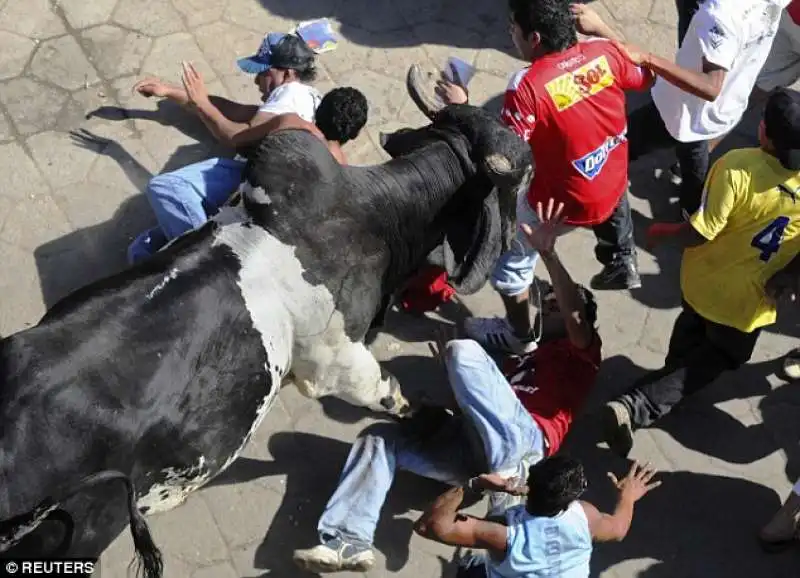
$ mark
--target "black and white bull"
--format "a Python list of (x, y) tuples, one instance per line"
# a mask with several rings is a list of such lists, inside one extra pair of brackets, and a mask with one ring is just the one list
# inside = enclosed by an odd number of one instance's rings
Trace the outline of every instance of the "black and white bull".
[[(397, 158), (376, 167), (341, 167), (318, 139), (306, 132), (284, 131), (265, 138), (249, 167), (240, 205), (225, 207), (210, 223), (181, 237), (147, 262), (78, 290), (54, 306), (37, 325), (0, 341), (0, 543), (5, 554), (98, 556), (129, 521), (138, 558), (148, 578), (162, 575), (162, 560), (141, 514), (170, 510), (230, 465), (268, 412), (281, 385), (289, 376), (306, 396), (335, 395), (365, 407), (401, 415), (409, 408), (394, 379), (383, 371), (363, 342), (364, 336), (389, 295), (399, 289), (452, 228), (473, 226), (458, 219), (468, 205), (482, 202), (497, 184), (510, 196), (531, 174), (528, 146), (479, 108), (449, 107), (430, 126), (390, 135), (384, 147)], [(128, 500), (120, 500), (124, 483)]]

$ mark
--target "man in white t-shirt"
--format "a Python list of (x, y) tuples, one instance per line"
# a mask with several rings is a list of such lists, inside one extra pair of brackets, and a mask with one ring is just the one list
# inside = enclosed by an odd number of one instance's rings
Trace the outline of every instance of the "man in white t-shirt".
[(762, 93), (761, 100), (766, 100), (766, 94), (774, 90), (792, 85), (800, 79), (800, 0), (792, 0), (782, 14), (780, 24), (769, 55), (756, 81), (756, 87)]
[[(629, 158), (633, 160), (655, 150), (675, 145), (682, 176), (680, 199), (684, 213), (692, 214), (699, 208), (702, 190), (709, 164), (709, 143), (724, 136), (738, 124), (747, 108), (749, 96), (768, 55), (779, 24), (781, 13), (791, 0), (705, 0), (694, 14), (676, 56), (676, 67), (663, 67), (663, 60), (650, 54), (632, 52), (632, 58), (655, 72), (659, 77), (651, 91), (653, 102), (633, 112), (628, 121)], [(579, 30), (586, 33), (618, 39), (590, 8), (584, 7), (577, 11)]]
[[(266, 35), (257, 53), (250, 57), (240, 59), (237, 64), (246, 73), (255, 74), (255, 83), (260, 89), (263, 101), (261, 105), (242, 104), (208, 94), (202, 79), (192, 65), (183, 63), (183, 88), (152, 78), (140, 80), (133, 89), (146, 97), (156, 96), (169, 99), (193, 111), (222, 144), (239, 149), (254, 144), (253, 139), (258, 132), (249, 129), (262, 125), (278, 115), (293, 113), (308, 122), (313, 122), (322, 95), (309, 84), (316, 76), (314, 52), (299, 36), (287, 34), (271, 33)], [(146, 195), (160, 225), (139, 235), (128, 248), (128, 261), (134, 263), (153, 254), (170, 240), (202, 224), (222, 206), (241, 183), (246, 161), (240, 154), (234, 158), (211, 158), (153, 178), (147, 185)]]

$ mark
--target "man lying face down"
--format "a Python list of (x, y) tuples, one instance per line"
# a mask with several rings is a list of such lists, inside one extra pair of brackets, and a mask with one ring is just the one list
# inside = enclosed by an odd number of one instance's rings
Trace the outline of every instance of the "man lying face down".
[[(310, 131), (326, 142), (331, 153), (343, 165), (346, 161), (342, 146), (358, 136), (366, 123), (368, 114), (368, 102), (363, 93), (353, 87), (340, 87), (330, 91), (321, 100), (315, 114), (314, 123), (308, 121), (296, 113), (276, 114), (263, 123), (248, 128), (239, 135), (243, 142), (252, 144), (242, 146), (240, 152), (246, 153), (268, 135), (281, 130), (297, 129)], [(128, 252), (129, 263), (134, 264), (153, 254), (175, 237), (202, 224), (217, 212), (228, 199), (235, 189), (216, 199), (198, 197), (191, 205), (196, 207), (191, 216), (187, 214), (186, 196), (177, 200), (171, 196), (176, 190), (170, 187), (153, 188), (149, 186), (146, 193), (159, 225), (140, 234), (131, 245)]]

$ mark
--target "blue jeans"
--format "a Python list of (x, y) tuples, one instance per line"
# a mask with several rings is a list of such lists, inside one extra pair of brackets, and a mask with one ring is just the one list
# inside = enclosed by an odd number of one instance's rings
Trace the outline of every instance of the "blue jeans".
[(146, 195), (158, 222), (158, 227), (144, 232), (135, 239), (128, 249), (128, 259), (131, 264), (153, 254), (169, 241), (205, 223), (209, 217), (214, 215), (241, 183), (246, 163), (241, 160), (225, 158), (213, 158), (186, 166), (178, 170), (156, 176), (149, 181), (146, 191)]
[(337, 487), (317, 526), (323, 544), (334, 537), (357, 546), (371, 546), (381, 509), (398, 468), (449, 484), (462, 484), (471, 477), (483, 473), (498, 472), (507, 477), (528, 478), (523, 463), (535, 463), (544, 458), (544, 439), (542, 431), (520, 402), (495, 363), (475, 341), (458, 340), (449, 342), (447, 349), (447, 365), (450, 384), (462, 414), (449, 420), (431, 439), (421, 441), (403, 437), (397, 424), (386, 424), (381, 433), (362, 433), (352, 447)]

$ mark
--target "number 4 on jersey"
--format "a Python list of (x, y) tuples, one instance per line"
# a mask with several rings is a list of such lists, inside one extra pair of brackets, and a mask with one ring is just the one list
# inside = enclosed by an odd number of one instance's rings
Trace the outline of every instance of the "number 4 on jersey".
[(760, 259), (766, 262), (779, 250), (784, 232), (790, 221), (789, 217), (783, 216), (779, 216), (763, 229), (754, 236), (751, 242), (751, 246), (761, 251)]

